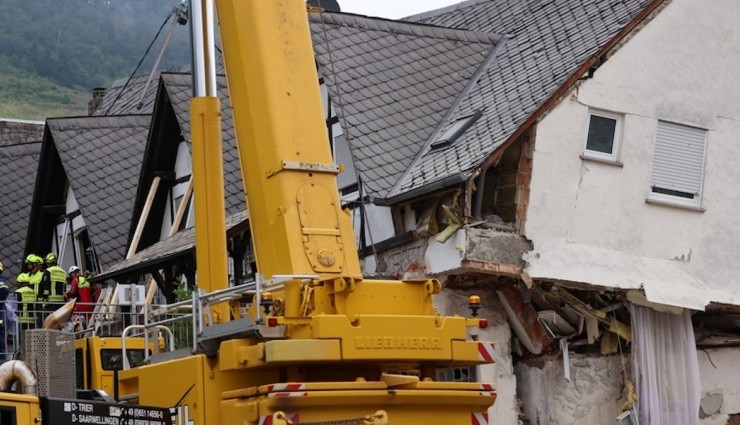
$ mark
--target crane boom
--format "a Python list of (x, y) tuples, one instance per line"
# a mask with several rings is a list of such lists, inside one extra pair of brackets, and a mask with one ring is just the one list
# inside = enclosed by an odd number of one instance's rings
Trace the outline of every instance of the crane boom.
[(300, 0), (250, 1), (217, 1), (223, 51), (243, 178), (246, 188), (250, 221), (259, 272), (268, 279), (277, 274), (359, 278), (361, 274), (350, 218), (341, 208), (336, 181), (337, 168), (333, 163), (323, 116), (318, 81), (304, 2)]

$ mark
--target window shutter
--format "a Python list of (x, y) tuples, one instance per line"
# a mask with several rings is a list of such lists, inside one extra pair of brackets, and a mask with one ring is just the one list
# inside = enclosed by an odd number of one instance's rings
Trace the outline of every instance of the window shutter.
[(651, 186), (663, 189), (697, 195), (701, 192), (706, 140), (706, 130), (667, 122), (659, 121), (657, 131), (654, 162), (651, 180)]
[(335, 137), (335, 164), (343, 164), (345, 168), (344, 172), (340, 173), (337, 178), (338, 179), (337, 183), (340, 190), (356, 184), (357, 181), (355, 169), (349, 146), (344, 134)]

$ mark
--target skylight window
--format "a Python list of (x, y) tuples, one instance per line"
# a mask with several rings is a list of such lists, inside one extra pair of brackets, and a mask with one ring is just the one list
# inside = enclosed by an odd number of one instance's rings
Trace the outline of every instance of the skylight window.
[(452, 124), (449, 128), (439, 135), (431, 144), (431, 149), (435, 149), (451, 145), (474, 124), (476, 120), (482, 116), (482, 113), (479, 109), (472, 114), (460, 118), (454, 122)]

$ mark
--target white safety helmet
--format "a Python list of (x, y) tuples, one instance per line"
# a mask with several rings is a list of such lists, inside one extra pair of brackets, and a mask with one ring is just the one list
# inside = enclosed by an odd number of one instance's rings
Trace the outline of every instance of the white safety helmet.
[(68, 274), (71, 274), (75, 272), (80, 271), (80, 268), (77, 266), (74, 265), (69, 268)]

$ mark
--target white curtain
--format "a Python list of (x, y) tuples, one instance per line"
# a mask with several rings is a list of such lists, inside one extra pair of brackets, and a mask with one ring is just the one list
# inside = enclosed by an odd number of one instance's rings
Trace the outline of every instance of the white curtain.
[(682, 314), (662, 313), (649, 308), (630, 304), (633, 345), (633, 365), (637, 390), (640, 425), (698, 425), (701, 388), (695, 339), (689, 311), (685, 309)]

